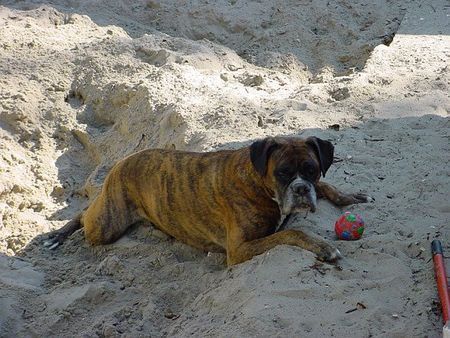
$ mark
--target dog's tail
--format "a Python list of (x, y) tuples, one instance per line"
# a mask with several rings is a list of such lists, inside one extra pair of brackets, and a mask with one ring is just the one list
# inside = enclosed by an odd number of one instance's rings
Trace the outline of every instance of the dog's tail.
[(70, 221), (61, 228), (51, 233), (46, 241), (44, 241), (43, 245), (51, 250), (55, 249), (64, 242), (66, 238), (73, 234), (74, 232), (82, 227), (81, 221), (83, 213), (79, 213), (74, 219)]

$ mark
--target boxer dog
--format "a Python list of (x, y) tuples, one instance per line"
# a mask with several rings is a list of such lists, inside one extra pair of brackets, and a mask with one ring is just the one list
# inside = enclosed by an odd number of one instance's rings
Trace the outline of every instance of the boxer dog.
[(132, 225), (143, 220), (149, 221), (158, 229), (189, 245), (206, 251), (226, 253), (228, 266), (243, 262), (276, 246), (283, 244), (294, 245), (315, 253), (321, 261), (334, 261), (341, 257), (339, 251), (324, 239), (292, 229), (277, 231), (280, 224), (286, 216), (306, 210), (315, 211), (318, 198), (325, 198), (338, 206), (367, 202), (370, 198), (363, 194), (347, 194), (326, 183), (319, 181), (320, 177), (325, 175), (333, 161), (334, 147), (330, 142), (314, 137), (303, 139), (291, 137), (268, 137), (242, 149), (202, 153), (155, 149), (144, 150), (131, 155), (115, 164), (107, 176), (100, 193), (85, 211), (54, 234), (44, 245), (54, 249), (76, 230), (83, 226), (86, 240), (94, 246), (114, 242)]

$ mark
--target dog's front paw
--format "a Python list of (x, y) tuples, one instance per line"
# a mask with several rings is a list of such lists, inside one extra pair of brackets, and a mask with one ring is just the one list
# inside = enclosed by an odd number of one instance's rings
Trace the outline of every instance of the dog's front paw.
[(366, 194), (360, 193), (355, 193), (357, 194), (352, 194), (353, 202), (354, 204), (361, 203), (367, 203), (376, 201), (373, 198)]
[(336, 248), (332, 246), (327, 244), (328, 245), (323, 245), (317, 255), (317, 258), (322, 261), (327, 262), (334, 262), (342, 258), (340, 251)]

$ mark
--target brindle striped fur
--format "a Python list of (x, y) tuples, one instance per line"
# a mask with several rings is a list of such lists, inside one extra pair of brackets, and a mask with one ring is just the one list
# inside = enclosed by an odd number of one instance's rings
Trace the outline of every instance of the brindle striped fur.
[[(198, 153), (156, 149), (138, 152), (118, 162), (111, 170), (105, 180), (101, 193), (81, 216), (62, 229), (56, 237), (59, 244), (78, 227), (83, 224), (87, 241), (94, 245), (110, 243), (118, 239), (133, 224), (141, 220), (148, 220), (161, 230), (179, 240), (194, 247), (207, 251), (226, 252), (228, 265), (240, 263), (266, 251), (279, 244), (289, 244), (298, 246), (316, 253), (322, 260), (333, 260), (339, 257), (339, 252), (323, 239), (294, 230), (276, 231), (281, 218), (279, 205), (274, 199), (278, 183), (274, 176), (274, 169), (283, 161), (295, 166), (300, 165), (305, 159), (313, 159), (320, 169), (320, 156), (303, 140), (296, 138), (273, 138), (258, 142), (276, 142), (278, 148), (267, 154), (265, 174), (258, 172), (250, 157), (251, 148), (205, 153)], [(316, 176), (315, 186), (318, 196), (323, 196), (340, 205), (368, 201), (364, 195), (348, 195), (325, 183), (319, 182), (320, 170)]]

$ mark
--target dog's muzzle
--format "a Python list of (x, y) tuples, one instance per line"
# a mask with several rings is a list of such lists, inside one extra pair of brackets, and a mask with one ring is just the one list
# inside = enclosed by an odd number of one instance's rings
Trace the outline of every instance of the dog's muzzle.
[(282, 208), (284, 214), (293, 213), (308, 210), (315, 212), (317, 205), (317, 201), (316, 192), (313, 183), (300, 177), (296, 177), (289, 185), (286, 190)]

